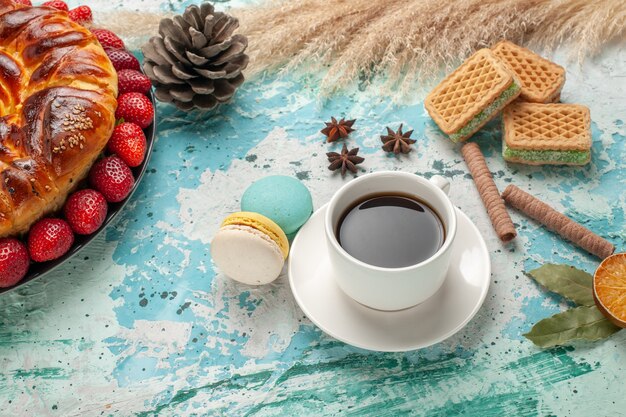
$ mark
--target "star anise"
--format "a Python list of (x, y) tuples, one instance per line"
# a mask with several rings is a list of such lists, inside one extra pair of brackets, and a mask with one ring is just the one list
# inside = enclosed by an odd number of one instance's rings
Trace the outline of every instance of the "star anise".
[(341, 138), (346, 138), (348, 134), (355, 130), (352, 127), (356, 120), (357, 119), (348, 120), (342, 119), (338, 121), (333, 117), (331, 117), (331, 122), (325, 122), (326, 126), (325, 128), (321, 130), (321, 133), (327, 136), (327, 142), (333, 142)]
[(384, 151), (388, 152), (392, 152), (395, 154), (399, 154), (401, 152), (405, 154), (409, 153), (412, 149), (411, 145), (417, 141), (409, 138), (413, 132), (413, 130), (403, 133), (402, 130), (402, 123), (396, 133), (388, 127), (386, 128), (388, 133), (387, 135), (381, 135), (381, 140), (383, 143), (382, 147)]
[(333, 152), (327, 152), (328, 161), (332, 163), (328, 167), (328, 169), (334, 171), (341, 168), (341, 175), (344, 176), (347, 170), (349, 170), (354, 173), (357, 173), (357, 169), (356, 165), (362, 163), (365, 159), (362, 157), (357, 156), (359, 148), (354, 148), (348, 151), (347, 147), (344, 143), (341, 153)]

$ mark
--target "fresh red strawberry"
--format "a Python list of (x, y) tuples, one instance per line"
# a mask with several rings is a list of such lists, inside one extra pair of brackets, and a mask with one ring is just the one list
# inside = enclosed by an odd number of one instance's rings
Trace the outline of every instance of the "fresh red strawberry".
[(115, 34), (109, 30), (105, 29), (94, 29), (90, 31), (96, 36), (96, 37), (102, 46), (106, 48), (121, 49), (125, 48), (124, 42)]
[(67, 4), (63, 1), (59, 0), (53, 0), (55, 1), (50, 1), (44, 2), (41, 6), (49, 7), (68, 12), (69, 8)]
[(70, 19), (79, 24), (84, 25), (92, 23), (93, 19), (92, 13), (91, 9), (87, 6), (83, 5), (70, 10), (68, 12)]
[(146, 138), (141, 127), (134, 123), (125, 122), (115, 127), (107, 146), (108, 151), (117, 155), (130, 167), (135, 167), (140, 165), (143, 161), (146, 150)]
[(139, 71), (140, 67), (139, 60), (132, 54), (124, 49), (119, 49), (105, 48), (105, 50), (114, 67), (118, 72), (124, 69), (133, 69)]
[(32, 6), (32, 4), (30, 0), (14, 0), (15, 3), (30, 6)]
[(115, 115), (118, 120), (122, 118), (127, 122), (135, 123), (142, 128), (146, 128), (152, 123), (154, 115), (154, 109), (150, 100), (143, 94), (135, 92), (132, 92), (121, 95), (118, 99), (118, 106)]
[(121, 95), (130, 92), (136, 92), (144, 94), (147, 94), (151, 87), (151, 82), (149, 78), (141, 72), (131, 69), (123, 69), (118, 72), (118, 85), (119, 95)]
[(92, 168), (89, 175), (90, 182), (95, 189), (102, 193), (105, 198), (108, 202), (117, 202), (121, 201), (128, 196), (134, 184), (134, 180), (132, 172), (122, 159), (115, 155), (104, 158), (96, 163)]
[(26, 274), (28, 270), (30, 261), (26, 246), (19, 240), (12, 238), (2, 238), (0, 241), (0, 288), (10, 287), (18, 283)]
[(105, 199), (103, 195), (97, 191), (90, 189), (85, 189), (74, 193), (68, 199), (64, 208), (65, 218), (74, 232), (81, 235), (87, 235), (92, 233), (99, 229), (106, 217), (108, 207)]
[(71, 228), (65, 220), (53, 218), (44, 218), (31, 227), (28, 239), (28, 249), (32, 260), (36, 262), (43, 262), (53, 260), (58, 258), (65, 254), (70, 248), (74, 241), (74, 236)]

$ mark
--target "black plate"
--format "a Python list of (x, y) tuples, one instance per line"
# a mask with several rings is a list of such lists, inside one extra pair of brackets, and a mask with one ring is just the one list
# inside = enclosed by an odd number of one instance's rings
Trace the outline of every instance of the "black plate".
[(52, 261), (41, 263), (32, 262), (26, 276), (14, 286), (6, 288), (0, 288), (0, 295), (4, 294), (43, 276), (49, 273), (79, 253), (83, 248), (104, 231), (107, 226), (114, 221), (114, 220), (131, 198), (142, 178), (147, 168), (150, 158), (156, 133), (156, 104), (154, 96), (150, 90), (148, 96), (152, 102), (154, 109), (153, 123), (144, 130), (147, 143), (145, 159), (139, 167), (131, 168), (135, 181), (134, 185), (129, 195), (123, 201), (115, 203), (108, 203), (108, 211), (104, 222), (100, 228), (95, 232), (89, 235), (75, 235), (75, 240), (73, 245), (67, 253), (61, 257)]

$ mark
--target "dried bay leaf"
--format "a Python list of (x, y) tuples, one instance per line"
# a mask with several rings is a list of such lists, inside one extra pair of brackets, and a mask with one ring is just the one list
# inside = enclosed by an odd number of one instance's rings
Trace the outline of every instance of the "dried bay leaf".
[(537, 345), (544, 348), (567, 344), (574, 340), (585, 340), (592, 341), (606, 338), (621, 329), (614, 325), (608, 320), (604, 316), (595, 306), (581, 306), (566, 311), (540, 321), (533, 326), (530, 332), (523, 335)]
[(592, 287), (593, 283), (593, 277), (586, 272), (567, 265), (547, 264), (528, 272), (527, 275), (551, 291), (561, 295), (566, 298), (580, 305), (587, 306), (594, 306), (593, 291)]

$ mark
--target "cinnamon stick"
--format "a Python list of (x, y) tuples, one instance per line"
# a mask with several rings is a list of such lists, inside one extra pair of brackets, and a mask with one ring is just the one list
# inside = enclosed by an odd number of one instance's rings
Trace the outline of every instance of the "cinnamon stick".
[(551, 230), (585, 250), (601, 259), (608, 257), (615, 251), (615, 247), (610, 242), (594, 233), (535, 197), (525, 192), (513, 185), (509, 185), (502, 194), (503, 199), (510, 205), (523, 213), (536, 220)]
[(493, 226), (499, 238), (505, 243), (514, 239), (517, 234), (511, 218), (507, 211), (503, 200), (488, 168), (484, 157), (479, 147), (476, 143), (466, 143), (461, 150), (466, 163), (470, 171)]

